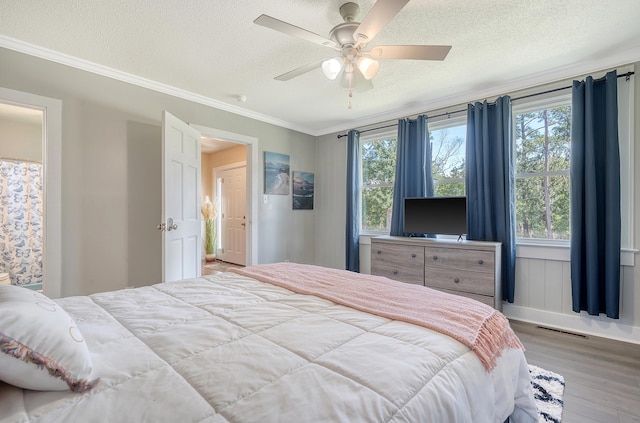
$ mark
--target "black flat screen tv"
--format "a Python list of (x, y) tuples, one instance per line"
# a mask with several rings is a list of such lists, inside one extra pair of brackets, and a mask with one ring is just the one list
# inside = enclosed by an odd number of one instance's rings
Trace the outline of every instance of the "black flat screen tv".
[(466, 197), (432, 197), (428, 198), (405, 198), (404, 207), (404, 233), (411, 234), (415, 236), (422, 236), (426, 234), (439, 234), (462, 235), (467, 234)]

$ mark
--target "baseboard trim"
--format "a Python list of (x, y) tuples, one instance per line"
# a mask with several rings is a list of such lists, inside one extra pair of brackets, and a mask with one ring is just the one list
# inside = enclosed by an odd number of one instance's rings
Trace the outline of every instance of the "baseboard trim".
[(537, 325), (541, 325), (560, 330), (601, 337), (636, 344), (640, 344), (640, 327), (627, 325), (615, 322), (612, 319), (602, 320), (598, 317), (592, 317), (585, 314), (576, 314), (575, 316), (518, 306), (504, 302), (502, 312), (507, 318)]

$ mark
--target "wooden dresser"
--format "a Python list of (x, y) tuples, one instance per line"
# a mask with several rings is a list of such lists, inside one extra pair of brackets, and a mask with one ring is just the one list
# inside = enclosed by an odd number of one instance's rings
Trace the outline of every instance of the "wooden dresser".
[(443, 291), (475, 299), (500, 310), (502, 305), (501, 282), (501, 243), (495, 242), (440, 240), (425, 238), (414, 238), (383, 236), (371, 238), (371, 273), (404, 282), (418, 284)]

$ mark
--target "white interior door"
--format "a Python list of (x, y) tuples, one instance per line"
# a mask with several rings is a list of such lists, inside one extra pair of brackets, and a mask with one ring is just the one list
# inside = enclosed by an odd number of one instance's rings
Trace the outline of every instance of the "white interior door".
[(201, 167), (200, 132), (164, 110), (163, 114), (162, 151), (163, 160), (162, 173), (162, 222), (159, 227), (163, 232), (163, 279), (166, 282), (201, 276), (200, 260), (201, 250), (201, 222), (200, 201)]
[(221, 179), (221, 203), (222, 213), (220, 214), (221, 220), (221, 249), (219, 258), (224, 261), (241, 265), (246, 265), (246, 166), (223, 170), (220, 175)]

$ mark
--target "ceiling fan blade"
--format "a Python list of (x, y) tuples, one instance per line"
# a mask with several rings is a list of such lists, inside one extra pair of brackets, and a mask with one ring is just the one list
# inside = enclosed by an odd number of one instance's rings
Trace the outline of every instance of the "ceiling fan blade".
[(441, 61), (445, 59), (452, 47), (453, 46), (441, 45), (393, 45), (389, 46), (377, 46), (368, 51), (361, 52), (362, 54), (367, 55), (373, 58), (388, 59), (400, 59), (423, 60), (436, 60)]
[(280, 20), (263, 14), (254, 20), (255, 24), (269, 28), (279, 32), (299, 38), (320, 45), (338, 50), (339, 49), (334, 42), (317, 34)]
[(354, 33), (354, 38), (359, 46), (370, 42), (389, 21), (395, 17), (400, 10), (410, 1), (408, 0), (378, 0), (373, 6), (358, 27)]
[(301, 75), (321, 66), (324, 60), (319, 61), (311, 63), (300, 67), (280, 75), (274, 78), (274, 79), (282, 81), (287, 81)]

